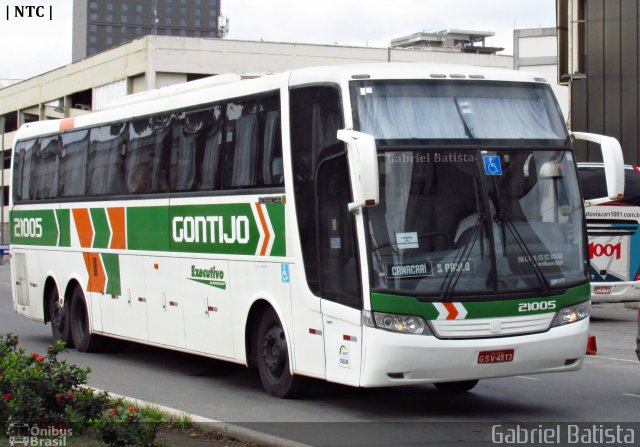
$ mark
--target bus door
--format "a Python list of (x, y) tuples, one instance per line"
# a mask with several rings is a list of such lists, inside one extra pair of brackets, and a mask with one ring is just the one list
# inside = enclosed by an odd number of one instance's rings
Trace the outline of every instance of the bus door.
[(359, 386), (362, 351), (361, 311), (362, 307), (360, 277), (358, 262), (355, 223), (355, 218), (348, 210), (348, 203), (352, 201), (347, 158), (342, 150), (337, 154), (321, 160), (318, 170), (317, 189), (318, 205), (317, 224), (319, 255), (319, 281), (325, 338), (326, 375), (328, 380), (351, 385)]

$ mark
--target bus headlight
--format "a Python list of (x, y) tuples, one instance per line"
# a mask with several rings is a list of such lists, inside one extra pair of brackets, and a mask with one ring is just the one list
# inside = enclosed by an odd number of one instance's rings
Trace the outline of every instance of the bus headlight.
[(432, 335), (428, 325), (424, 319), (418, 316), (382, 313), (378, 312), (363, 311), (362, 317), (364, 325), (371, 327), (378, 328), (390, 331), (419, 335), (421, 334), (428, 335)]
[(591, 302), (587, 301), (576, 305), (566, 307), (560, 310), (560, 311), (553, 321), (552, 327), (562, 326), (563, 325), (573, 323), (582, 320), (586, 318), (590, 315), (590, 303)]

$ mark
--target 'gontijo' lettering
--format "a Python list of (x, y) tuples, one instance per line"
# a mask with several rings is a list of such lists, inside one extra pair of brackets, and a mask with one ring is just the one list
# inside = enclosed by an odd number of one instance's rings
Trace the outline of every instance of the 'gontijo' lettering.
[(249, 226), (249, 220), (247, 216), (233, 216), (225, 222), (224, 216), (176, 216), (172, 222), (172, 233), (173, 241), (180, 243), (184, 242), (190, 243), (248, 244), (250, 239)]

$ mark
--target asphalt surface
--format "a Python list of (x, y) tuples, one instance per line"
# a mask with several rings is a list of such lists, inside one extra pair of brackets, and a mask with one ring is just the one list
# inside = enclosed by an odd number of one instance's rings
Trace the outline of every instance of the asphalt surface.
[[(598, 355), (587, 357), (583, 368), (577, 372), (484, 380), (469, 393), (453, 396), (440, 393), (431, 385), (375, 389), (357, 389), (321, 382), (314, 383), (308, 395), (298, 400), (280, 400), (264, 394), (257, 374), (237, 365), (132, 343), (118, 343), (107, 352), (96, 354), (82, 354), (71, 348), (64, 356), (69, 362), (92, 368), (88, 385), (220, 421), (229, 422), (307, 444), (333, 446), (346, 445), (440, 445), (462, 441), (469, 445), (492, 445), (492, 426), (522, 423), (533, 428), (557, 424), (587, 423), (587, 426), (608, 427), (607, 423), (626, 423), (625, 427), (635, 427), (635, 442), (640, 438), (640, 364), (634, 351), (637, 328), (637, 310), (615, 304), (594, 306), (590, 332), (597, 337)], [(12, 332), (19, 336), (23, 347), (29, 352), (44, 352), (51, 341), (50, 326), (15, 315), (11, 305), (9, 266), (0, 266), (0, 333)]]

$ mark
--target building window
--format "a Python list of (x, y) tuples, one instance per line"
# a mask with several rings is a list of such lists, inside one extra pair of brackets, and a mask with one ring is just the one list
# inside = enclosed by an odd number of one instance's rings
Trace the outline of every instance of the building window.
[(182, 28), (179, 32), (179, 35), (185, 37), (186, 37), (186, 31), (183, 29)]
[(186, 11), (187, 12), (185, 7), (181, 7), (180, 10), (180, 14), (182, 15), (186, 15)]
[(172, 25), (172, 21), (171, 18), (166, 18), (164, 22), (165, 25), (170, 26)]
[(141, 36), (143, 35), (143, 31), (142, 27), (136, 27), (135, 32), (137, 36)]
[(106, 17), (106, 21), (109, 22), (113, 22), (113, 15), (111, 14), (107, 14)]
[(181, 18), (179, 22), (180, 22), (180, 26), (183, 27), (187, 26), (186, 25), (186, 20), (187, 19)]
[(112, 11), (113, 9), (113, 4), (111, 3), (106, 3), (106, 8), (108, 11)]
[(165, 7), (165, 12), (168, 14), (172, 14), (173, 12), (172, 8), (171, 7), (167, 7), (166, 9)]
[(89, 37), (89, 42), (92, 44), (96, 44), (97, 42), (97, 37), (94, 35), (93, 35)]
[(90, 9), (94, 10), (97, 9), (97, 2), (90, 2)]
[(109, 37), (106, 37), (106, 44), (111, 45), (113, 44), (113, 38), (111, 36), (107, 36)]
[(138, 13), (142, 13), (143, 9), (142, 5), (136, 5), (136, 12)]
[(200, 27), (201, 25), (201, 23), (199, 19), (195, 19), (194, 22), (194, 26), (196, 27)]
[(126, 34), (127, 32), (127, 28), (126, 26), (122, 26), (120, 29), (121, 34)]
[(89, 20), (92, 21), (97, 21), (97, 14), (95, 13), (91, 13), (89, 16)]
[(121, 22), (123, 23), (127, 23), (128, 21), (128, 16), (124, 15), (122, 15), (121, 18)]
[(97, 32), (97, 25), (93, 24), (92, 23), (89, 27), (89, 31), (93, 33)]
[(122, 12), (126, 12), (128, 11), (128, 7), (126, 3), (123, 3), (121, 6), (121, 10)]
[(110, 25), (106, 26), (106, 32), (108, 33), (112, 33), (113, 29), (114, 28)]

